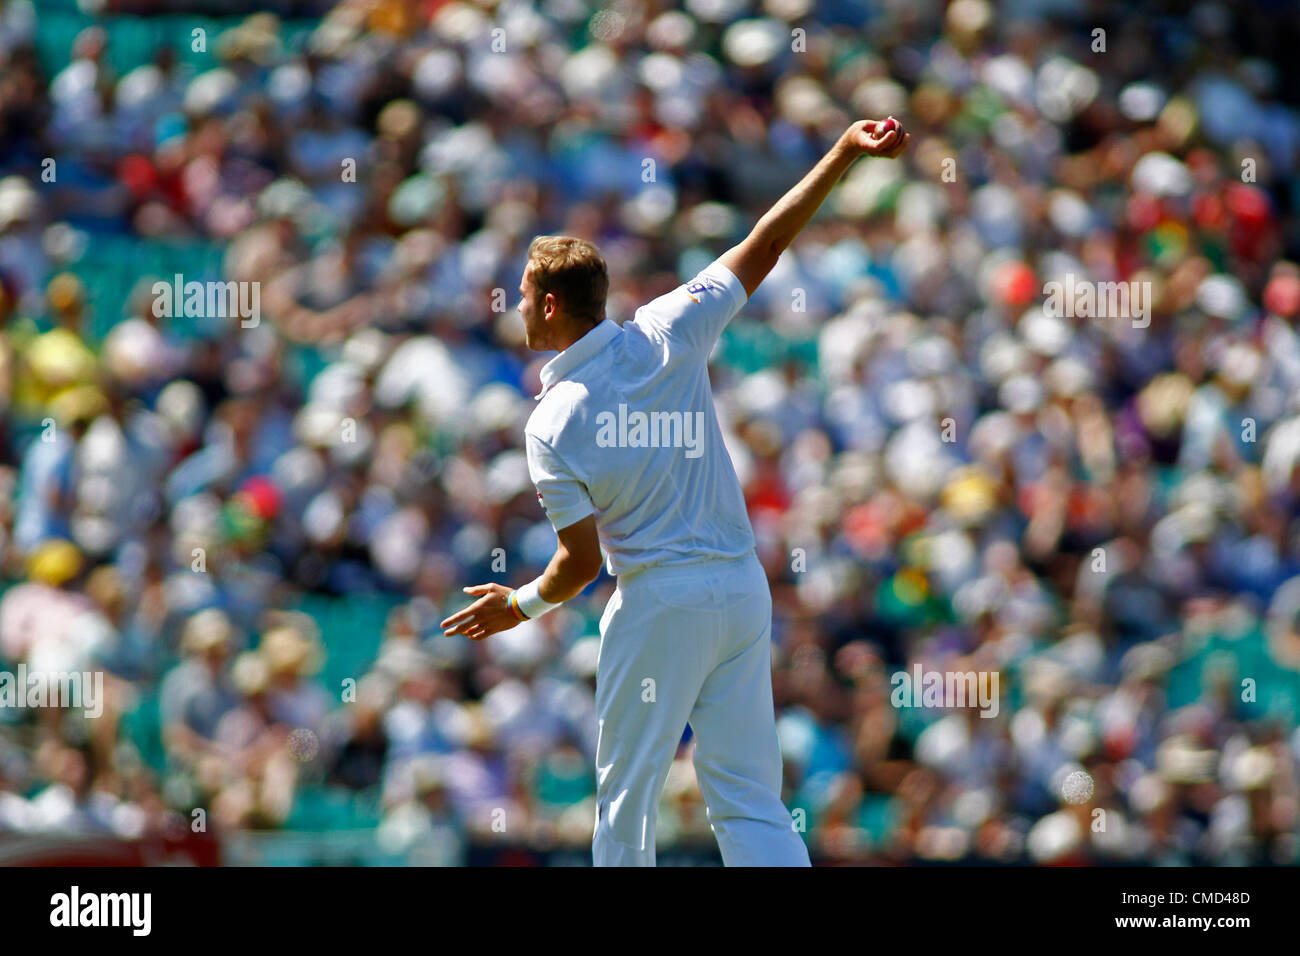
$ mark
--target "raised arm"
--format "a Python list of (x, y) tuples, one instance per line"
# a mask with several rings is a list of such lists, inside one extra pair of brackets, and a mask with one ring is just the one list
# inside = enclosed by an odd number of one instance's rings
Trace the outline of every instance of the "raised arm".
[(910, 137), (892, 117), (878, 124), (872, 120), (859, 121), (850, 126), (831, 149), (805, 177), (779, 200), (757, 223), (746, 239), (723, 254), (718, 260), (740, 280), (748, 296), (752, 294), (775, 265), (781, 254), (810, 220), (834, 186), (858, 157), (865, 155), (895, 158), (905, 150)]

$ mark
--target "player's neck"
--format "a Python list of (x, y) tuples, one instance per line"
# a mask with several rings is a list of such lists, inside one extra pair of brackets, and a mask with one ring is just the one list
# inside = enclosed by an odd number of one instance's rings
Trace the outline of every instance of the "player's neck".
[(559, 336), (555, 347), (557, 351), (564, 351), (598, 327), (603, 319), (590, 325), (582, 327), (573, 331), (566, 331), (563, 335)]

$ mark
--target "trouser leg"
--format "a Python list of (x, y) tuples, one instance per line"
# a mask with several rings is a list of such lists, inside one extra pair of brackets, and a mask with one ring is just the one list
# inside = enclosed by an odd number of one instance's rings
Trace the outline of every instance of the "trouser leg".
[(794, 831), (792, 818), (781, 799), (782, 762), (775, 722), (771, 680), (770, 597), (765, 580), (750, 577), (751, 596), (742, 592), (729, 601), (724, 644), (732, 653), (706, 679), (689, 720), (696, 737), (694, 760), (697, 777), (708, 808), (709, 818), (726, 866), (810, 866), (808, 853), (802, 838)]
[(616, 591), (603, 619), (596, 696), (598, 722), (597, 765), (597, 816), (593, 840), (593, 861), (596, 866), (654, 866), (657, 811), (666, 777), (702, 683), (713, 643), (706, 632), (714, 628), (708, 613), (661, 606), (648, 595), (628, 595)]

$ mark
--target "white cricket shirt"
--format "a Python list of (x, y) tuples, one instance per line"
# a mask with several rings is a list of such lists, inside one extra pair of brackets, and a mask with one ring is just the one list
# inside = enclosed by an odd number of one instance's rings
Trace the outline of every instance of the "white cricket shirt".
[(544, 509), (557, 532), (594, 513), (610, 574), (621, 575), (653, 566), (686, 564), (706, 559), (741, 557), (756, 546), (741, 489), (719, 427), (707, 372), (707, 359), (724, 326), (748, 300), (742, 283), (716, 260), (695, 278), (642, 307), (621, 327), (607, 318), (546, 364), (541, 371), (542, 390), (525, 430), (529, 470)]

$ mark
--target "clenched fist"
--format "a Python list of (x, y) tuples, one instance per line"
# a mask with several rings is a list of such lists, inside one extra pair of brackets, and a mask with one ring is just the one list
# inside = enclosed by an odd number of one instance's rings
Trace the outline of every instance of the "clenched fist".
[(882, 120), (862, 120), (855, 123), (845, 132), (842, 141), (856, 152), (876, 157), (895, 158), (906, 149), (910, 136), (895, 118), (889, 117)]

